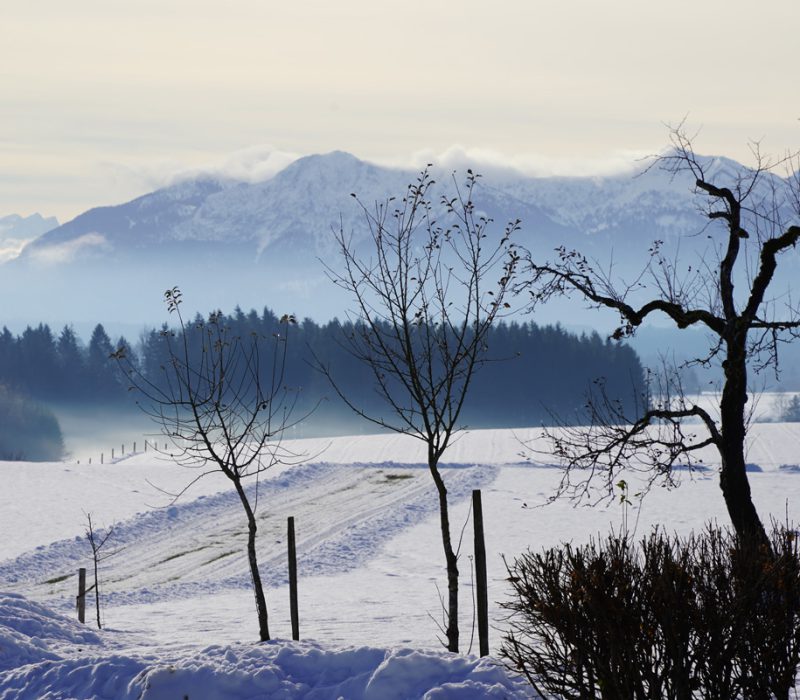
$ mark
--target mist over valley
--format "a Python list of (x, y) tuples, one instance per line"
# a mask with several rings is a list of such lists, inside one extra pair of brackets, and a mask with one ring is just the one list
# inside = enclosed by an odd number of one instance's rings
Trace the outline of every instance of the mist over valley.
[[(291, 312), (309, 328), (349, 319), (353, 301), (329, 279), (342, 267), (334, 233), (341, 228), (367, 260), (371, 256), (364, 215), (353, 195), (369, 209), (381, 206), (395, 207), (418, 172), (374, 165), (339, 151), (297, 159), (267, 179), (255, 182), (202, 176), (182, 181), (119, 205), (92, 209), (63, 224), (39, 215), (0, 218), (0, 247), (7, 251), (0, 268), (0, 293), (6, 301), (0, 321), (18, 339), (45, 323), (55, 347), (58, 334), (69, 327), (85, 353), (99, 323), (113, 346), (122, 338), (141, 354), (154, 330), (171, 321), (163, 305), (163, 290), (178, 286), (183, 292), (188, 314), (203, 317), (217, 308), (237, 320)], [(535, 257), (553, 257), (557, 248), (581, 250), (591, 263), (615, 279), (636, 281), (650, 257), (654, 240), (666, 256), (685, 269), (721, 252), (694, 197), (691, 179), (639, 163), (635, 169), (612, 175), (588, 177), (529, 177), (509, 169), (489, 168), (476, 187), (477, 215), (493, 220), (487, 234), (499, 237), (507, 221), (522, 220), (513, 242)], [(498, 344), (496, 356), (516, 358), (478, 379), (478, 394), (467, 409), (465, 423), (477, 427), (536, 425), (578, 409), (593, 378), (606, 374), (605, 367), (581, 361), (575, 366), (592, 367), (577, 377), (567, 369), (559, 369), (536, 348), (519, 349)], [(613, 346), (601, 343), (619, 321), (611, 312), (585, 308), (578, 300), (561, 298), (537, 307), (533, 315), (525, 314), (525, 293), (511, 300), (517, 312), (506, 319), (515, 324), (534, 322), (540, 328), (554, 323), (577, 336), (555, 332), (565, 346), (600, 343), (610, 363)], [(83, 443), (81, 422), (68, 417), (91, 415), (91, 403), (107, 403), (111, 394), (79, 396), (88, 384), (81, 382), (71, 391), (52, 378), (48, 389), (29, 387), (7, 361), (0, 382), (54, 406), (65, 427), (71, 452)], [(304, 386), (307, 407), (324, 400), (302, 431), (313, 435), (367, 430), (305, 367), (307, 339), (299, 338), (297, 352), (304, 359), (294, 369), (296, 386)], [(708, 344), (704, 332), (646, 324), (629, 342), (645, 366), (701, 356)], [(785, 350), (782, 376), (762, 378), (760, 388), (800, 388), (799, 351), (790, 345)], [(718, 368), (690, 369), (685, 377), (692, 392), (714, 389), (720, 379)], [(704, 158), (708, 173), (723, 179), (736, 178), (743, 166), (726, 158)], [(466, 172), (433, 169), (439, 192), (458, 191)], [(541, 388), (541, 378), (523, 382), (503, 379), (552, 375), (555, 371), (569, 389)], [(798, 272), (798, 254), (792, 249), (781, 269), (783, 288)], [(780, 177), (769, 174), (763, 188), (780, 183)], [(128, 409), (114, 397), (115, 413)], [(447, 225), (445, 211), (433, 211)]]

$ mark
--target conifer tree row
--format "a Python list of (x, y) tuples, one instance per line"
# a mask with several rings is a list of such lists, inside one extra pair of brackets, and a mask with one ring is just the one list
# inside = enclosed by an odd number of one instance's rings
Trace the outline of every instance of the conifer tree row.
[[(607, 389), (624, 401), (630, 400), (643, 389), (643, 369), (633, 349), (603, 338), (596, 333), (575, 335), (558, 326), (541, 326), (528, 322), (497, 324), (488, 335), (489, 355), (499, 361), (490, 363), (478, 375), (464, 411), (465, 422), (472, 427), (530, 426), (549, 422), (554, 415), (571, 422), (579, 422), (587, 391), (595, 378), (604, 376)], [(145, 376), (158, 377), (165, 359), (164, 327), (143, 333), (138, 344), (132, 347), (125, 338), (111, 340), (101, 323), (95, 327), (87, 344), (68, 325), (56, 334), (47, 324), (38, 324), (16, 336), (4, 327), (0, 333), (0, 385), (39, 400), (85, 403), (131, 403), (127, 383), (108, 356), (122, 345)], [(329, 360), (344, 384), (355, 387), (369, 387), (364, 368), (342, 347), (341, 340), (349, 325), (335, 320), (320, 325), (306, 318), (295, 329), (295, 352), (287, 359), (286, 378), (300, 393), (299, 402), (310, 407), (323, 397), (327, 398), (310, 420), (333, 430), (363, 429), (331, 393), (329, 384), (308, 362), (312, 352)], [(220, 319), (242, 338), (254, 333), (270, 338), (281, 330), (278, 316), (270, 310), (244, 312), (240, 308)], [(368, 393), (363, 397), (367, 404), (375, 398)], [(205, 320), (198, 314), (193, 322)]]

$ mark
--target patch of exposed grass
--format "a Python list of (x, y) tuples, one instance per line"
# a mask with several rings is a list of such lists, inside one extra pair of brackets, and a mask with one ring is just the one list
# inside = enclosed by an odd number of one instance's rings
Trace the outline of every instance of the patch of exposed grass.
[(217, 561), (223, 558), (236, 554), (236, 551), (228, 551), (230, 552), (225, 552), (203, 563), (202, 565), (207, 565)]
[(157, 566), (176, 559), (187, 555), (193, 553), (201, 551), (209, 547), (206, 545), (202, 545), (202, 546), (192, 549), (176, 553), (171, 555), (160, 561), (154, 565)]
[(44, 584), (54, 584), (62, 582), (70, 578), (74, 574), (70, 573), (69, 574), (65, 574), (61, 576), (55, 577), (44, 581)]
[(385, 479), (390, 482), (395, 481), (409, 479), (413, 478), (413, 474), (386, 474)]

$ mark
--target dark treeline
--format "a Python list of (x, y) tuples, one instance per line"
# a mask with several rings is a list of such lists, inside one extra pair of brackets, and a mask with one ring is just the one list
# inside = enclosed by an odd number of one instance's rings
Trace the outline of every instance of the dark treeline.
[(41, 324), (36, 327), (28, 327), (20, 336), (14, 336), (5, 326), (0, 334), (0, 384), (20, 394), (46, 401), (89, 403), (123, 400), (125, 381), (110, 355), (119, 344), (130, 345), (123, 337), (113, 344), (100, 323), (95, 327), (88, 345), (84, 345), (69, 325), (56, 336), (47, 324)]
[[(603, 377), (608, 394), (627, 403), (641, 397), (643, 386), (643, 369), (635, 352), (627, 346), (601, 338), (597, 333), (574, 335), (557, 326), (540, 327), (531, 322), (498, 324), (488, 338), (488, 362), (479, 371), (470, 390), (463, 420), (470, 427), (514, 427), (551, 423), (555, 415), (564, 422), (580, 421), (586, 395), (594, 380)], [(166, 327), (144, 333), (134, 348), (123, 337), (112, 343), (101, 324), (96, 327), (87, 346), (67, 326), (56, 336), (47, 325), (38, 325), (15, 337), (5, 328), (0, 336), (0, 384), (39, 400), (81, 403), (113, 402), (134, 404), (127, 381), (109, 355), (122, 345), (147, 379), (158, 383), (163, 375), (161, 368), (167, 360)], [(285, 375), (290, 388), (297, 391), (296, 416), (319, 404), (307, 424), (315, 433), (363, 430), (368, 427), (339, 400), (325, 376), (313, 368), (312, 356), (329, 365), (338, 385), (356, 403), (374, 414), (381, 406), (368, 368), (351, 356), (343, 343), (349, 324), (335, 321), (320, 325), (309, 319), (287, 328), (271, 310), (244, 312), (238, 308), (233, 314), (218, 318), (234, 334), (244, 338), (255, 334), (263, 339), (264, 353), (271, 353), (274, 334), (288, 334), (289, 350)], [(189, 327), (204, 322), (199, 315)], [(267, 372), (272, 365), (268, 361), (262, 363)]]

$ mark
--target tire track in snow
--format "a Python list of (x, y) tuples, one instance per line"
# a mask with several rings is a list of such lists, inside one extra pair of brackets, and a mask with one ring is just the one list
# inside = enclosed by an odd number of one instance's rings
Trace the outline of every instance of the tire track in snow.
[[(321, 462), (296, 467), (258, 485), (258, 545), (261, 574), (266, 588), (284, 584), (288, 578), (286, 559), (286, 517), (296, 517), (298, 566), (301, 577), (353, 570), (377, 553), (392, 536), (438, 512), (438, 503), (427, 466), (391, 463), (343, 465)], [(139, 603), (251, 586), (246, 556), (246, 520), (236, 493), (232, 490), (146, 513), (116, 524), (108, 546), (119, 551), (101, 565), (101, 591), (107, 604)], [(0, 566), (0, 586), (67, 607), (74, 607), (75, 573), (79, 565), (92, 569), (88, 545), (84, 538), (77, 537), (34, 550)], [(489, 484), (497, 474), (496, 467), (452, 465), (442, 466), (452, 503), (468, 497), (473, 489)], [(248, 491), (255, 496), (255, 484)]]

